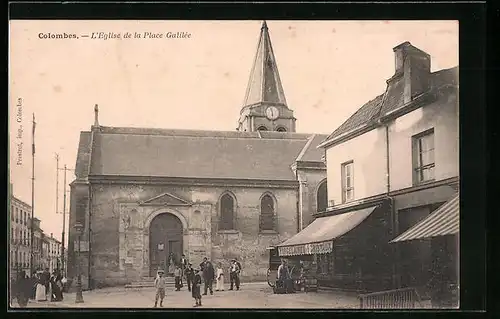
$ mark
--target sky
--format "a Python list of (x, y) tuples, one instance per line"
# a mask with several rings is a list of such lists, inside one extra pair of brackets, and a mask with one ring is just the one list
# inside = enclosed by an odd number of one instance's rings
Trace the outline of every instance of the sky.
[[(10, 174), (14, 196), (31, 204), (31, 147), (32, 113), (36, 117), (35, 200), (35, 217), (40, 218), (42, 229), (60, 240), (62, 228), (62, 215), (55, 213), (63, 211), (63, 170), (57, 176), (55, 153), (59, 154), (59, 166), (75, 167), (80, 131), (89, 130), (94, 120), (94, 105), (99, 104), (99, 123), (105, 126), (118, 126), (235, 131), (257, 45), (262, 21), (81, 21), (57, 20), (33, 21), (10, 20), (9, 87)], [(431, 55), (431, 71), (458, 66), (458, 21), (267, 21), (279, 72), (288, 104), (297, 119), (297, 132), (329, 134), (365, 103), (384, 92), (387, 80), (394, 74), (394, 54), (392, 48), (406, 40)], [(191, 34), (190, 38), (134, 38), (136, 32), (142, 36), (146, 32), (153, 34), (184, 32)], [(121, 39), (96, 39), (81, 37), (92, 33), (121, 34)], [(39, 37), (48, 34), (75, 34), (78, 38), (55, 39)], [(72, 170), (67, 172), (67, 185), (75, 178)], [(123, 38), (128, 31), (132, 38)], [(20, 156), (18, 150), (20, 141), (22, 145)], [(66, 207), (69, 212), (69, 192)], [(59, 198), (56, 210), (56, 193)], [(22, 125), (22, 135), (17, 136)]]

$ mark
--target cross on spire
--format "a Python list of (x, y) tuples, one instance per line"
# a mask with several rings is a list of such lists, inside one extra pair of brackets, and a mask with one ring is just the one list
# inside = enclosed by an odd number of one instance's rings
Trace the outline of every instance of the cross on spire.
[(254, 105), (252, 104), (263, 103), (281, 104), (286, 106), (286, 101), (282, 84), (280, 79), (272, 46), (266, 21), (263, 21), (261, 28), (257, 50), (251, 71), (243, 106)]

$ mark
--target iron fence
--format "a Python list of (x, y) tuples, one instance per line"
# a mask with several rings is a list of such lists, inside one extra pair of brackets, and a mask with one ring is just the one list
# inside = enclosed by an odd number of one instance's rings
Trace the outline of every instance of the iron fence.
[(410, 309), (423, 308), (420, 296), (415, 288), (403, 288), (401, 289), (397, 289), (379, 292), (370, 293), (364, 294), (359, 295), (360, 305), (360, 309)]

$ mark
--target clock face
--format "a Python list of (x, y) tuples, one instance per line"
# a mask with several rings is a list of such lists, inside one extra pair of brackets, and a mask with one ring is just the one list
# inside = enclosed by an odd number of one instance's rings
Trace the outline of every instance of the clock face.
[(273, 120), (277, 119), (279, 116), (279, 111), (276, 107), (272, 106), (266, 109), (266, 115), (268, 119)]

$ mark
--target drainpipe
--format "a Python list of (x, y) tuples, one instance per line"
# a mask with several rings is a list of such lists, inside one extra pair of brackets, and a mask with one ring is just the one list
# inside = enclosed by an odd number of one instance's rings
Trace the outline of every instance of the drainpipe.
[[(386, 193), (388, 197), (391, 190), (390, 177), (390, 152), (389, 129), (389, 123), (384, 123), (385, 131), (386, 155)], [(392, 284), (393, 288), (400, 288), (398, 277), (399, 261), (399, 250), (396, 244), (392, 244), (391, 248), (393, 257), (392, 268)], [(396, 213), (394, 207), (393, 201), (391, 198), (390, 203), (391, 229), (392, 238), (396, 235), (397, 231), (397, 222)]]

